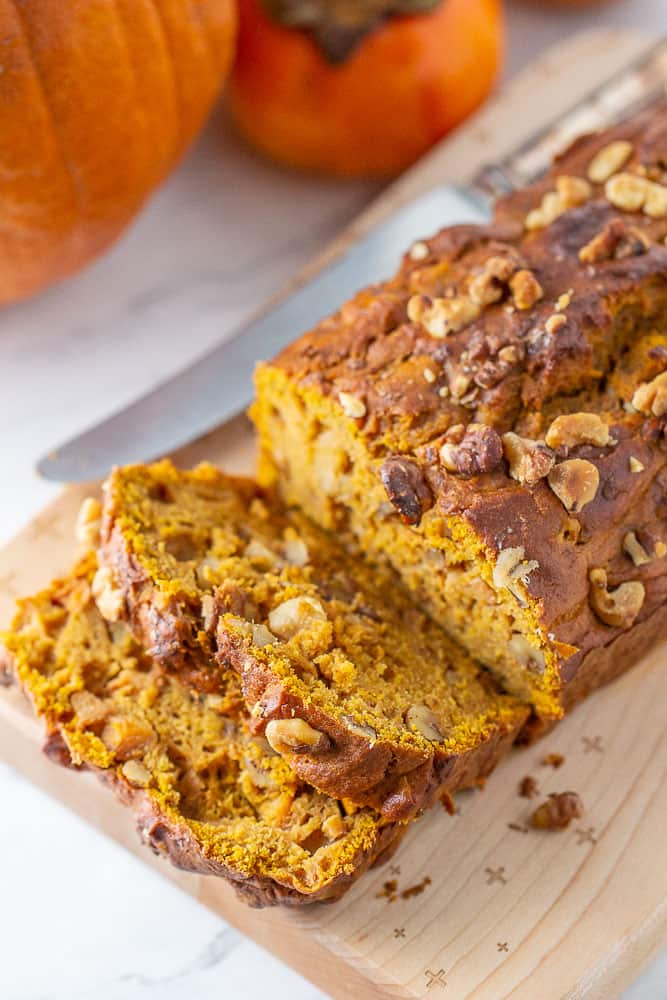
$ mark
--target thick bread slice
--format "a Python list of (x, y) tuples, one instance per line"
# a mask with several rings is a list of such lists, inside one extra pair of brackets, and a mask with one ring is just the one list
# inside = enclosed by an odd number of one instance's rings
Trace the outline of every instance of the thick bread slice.
[(233, 480), (207, 465), (185, 473), (163, 462), (115, 470), (107, 484), (101, 545), (102, 579), (97, 598), (105, 613), (128, 617), (141, 641), (164, 661), (194, 672), (205, 689), (224, 682), (230, 666), (241, 675), (243, 696), (251, 712), (253, 732), (263, 735), (305, 781), (328, 793), (379, 809), (389, 820), (408, 819), (434, 798), (483, 779), (514, 739), (528, 712), (524, 706), (499, 691), (489, 676), (402, 592), (393, 573), (348, 553), (298, 512), (285, 510), (246, 481)]
[(314, 790), (299, 779), (261, 737), (252, 736), (233, 674), (218, 694), (202, 694), (176, 673), (167, 674), (142, 652), (124, 623), (109, 624), (102, 618), (92, 598), (91, 583), (96, 567), (94, 557), (87, 557), (66, 577), (30, 599), (21, 600), (12, 631), (3, 636), (5, 664), (23, 687), (48, 733), (45, 751), (57, 762), (94, 771), (134, 812), (142, 839), (155, 851), (185, 870), (221, 876), (232, 882), (240, 896), (254, 907), (282, 903), (294, 905), (339, 897), (382, 853), (388, 855), (403, 833), (406, 825), (387, 823), (372, 809), (357, 810)]
[(350, 534), (370, 556), (390, 561), (418, 602), (518, 697), (531, 702), (542, 720), (554, 720), (598, 683), (636, 662), (646, 644), (619, 638), (656, 631), (667, 612), (667, 449), (667, 106), (663, 105), (613, 129), (578, 140), (542, 181), (499, 202), (491, 226), (454, 226), (410, 248), (396, 277), (361, 293), (258, 370), (254, 416), (261, 442), (260, 479), (340, 538)]

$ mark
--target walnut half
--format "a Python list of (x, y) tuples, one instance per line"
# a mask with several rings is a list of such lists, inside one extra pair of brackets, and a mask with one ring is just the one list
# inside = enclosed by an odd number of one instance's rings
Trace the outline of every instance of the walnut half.
[(638, 581), (629, 581), (621, 584), (612, 591), (607, 590), (607, 572), (601, 568), (594, 568), (589, 572), (590, 588), (589, 595), (591, 606), (600, 620), (611, 627), (628, 628), (633, 624), (643, 605), (645, 597), (645, 589), (642, 583)]
[(312, 753), (324, 750), (329, 746), (330, 742), (326, 734), (315, 729), (304, 720), (297, 718), (273, 720), (266, 725), (265, 736), (272, 749), (281, 754), (288, 753)]
[(578, 512), (595, 498), (599, 485), (599, 473), (597, 467), (591, 462), (581, 459), (569, 459), (558, 464), (551, 470), (548, 476), (549, 486), (568, 511)]

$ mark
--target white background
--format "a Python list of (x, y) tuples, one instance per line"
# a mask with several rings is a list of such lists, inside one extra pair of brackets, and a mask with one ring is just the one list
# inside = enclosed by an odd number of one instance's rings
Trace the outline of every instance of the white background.
[[(55, 493), (55, 488), (34, 477), (33, 462), (48, 448), (136, 396), (220, 339), (276, 289), (377, 191), (377, 185), (336, 183), (295, 177), (261, 162), (232, 136), (220, 112), (195, 151), (117, 248), (82, 276), (28, 304), (5, 310), (0, 317), (0, 451), (4, 472), (0, 493), (0, 541), (8, 538)], [(322, 994), (133, 858), (18, 777), (9, 767), (0, 764), (0, 1000), (94, 1000), (201, 1000), (243, 997), (249, 1000), (316, 1000)], [(667, 31), (667, 0), (627, 0), (587, 13), (546, 12), (544, 3), (509, 3), (510, 38), (506, 75), (512, 75), (549, 43), (586, 27), (607, 24), (641, 29), (654, 36)], [(667, 999), (667, 955), (663, 955), (627, 994), (625, 1000)]]

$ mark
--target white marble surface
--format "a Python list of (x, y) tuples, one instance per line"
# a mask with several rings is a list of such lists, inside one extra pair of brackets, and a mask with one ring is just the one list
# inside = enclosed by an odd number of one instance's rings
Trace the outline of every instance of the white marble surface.
[[(293, 177), (260, 161), (230, 135), (221, 112), (196, 150), (115, 250), (82, 276), (28, 304), (5, 310), (0, 316), (0, 450), (6, 475), (0, 487), (0, 541), (8, 538), (54, 494), (56, 488), (37, 479), (32, 471), (36, 458), (49, 447), (106, 414), (207, 349), (275, 290), (374, 194), (374, 185), (336, 183)], [(19, 777), (8, 767), (0, 764), (0, 977), (1, 1000), (226, 1000), (237, 997), (280, 1000), (315, 1000), (321, 993)], [(654, 35), (667, 30), (666, 0), (628, 0), (588, 13), (547, 12), (528, 0), (510, 4), (510, 40), (507, 71), (510, 75), (551, 42), (583, 27), (605, 23), (640, 28)], [(667, 955), (663, 955), (626, 994), (625, 1000), (667, 999)]]

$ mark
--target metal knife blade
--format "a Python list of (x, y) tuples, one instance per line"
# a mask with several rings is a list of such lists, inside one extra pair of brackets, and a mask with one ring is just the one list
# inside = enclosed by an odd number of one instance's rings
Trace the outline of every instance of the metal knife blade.
[(37, 471), (47, 479), (72, 482), (94, 480), (107, 475), (112, 465), (151, 460), (186, 444), (245, 409), (252, 399), (252, 373), (257, 361), (270, 358), (293, 339), (332, 312), (361, 287), (392, 275), (407, 247), (418, 238), (445, 225), (457, 222), (481, 222), (489, 216), (490, 206), (482, 193), (472, 188), (441, 186), (433, 189), (409, 203), (371, 231), (332, 264), (287, 298), (255, 319), (196, 362), (121, 411), (74, 438), (40, 460)]

